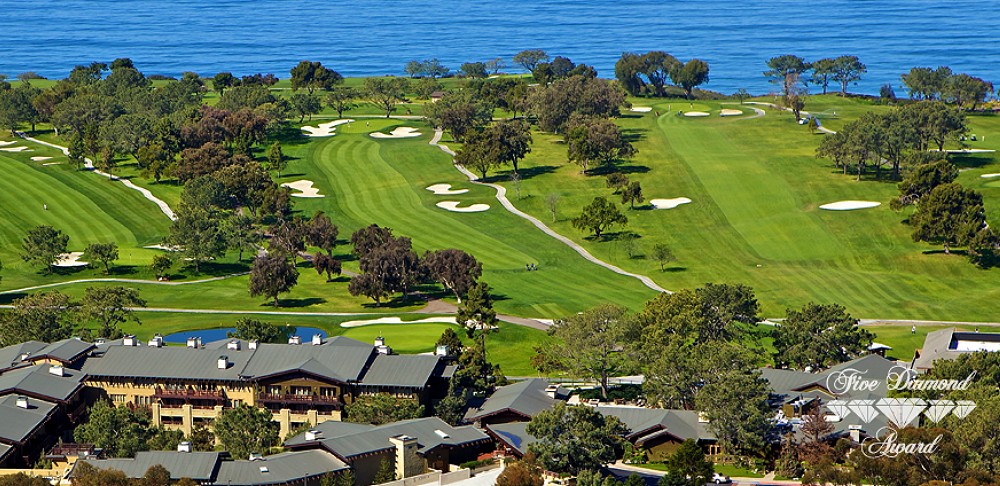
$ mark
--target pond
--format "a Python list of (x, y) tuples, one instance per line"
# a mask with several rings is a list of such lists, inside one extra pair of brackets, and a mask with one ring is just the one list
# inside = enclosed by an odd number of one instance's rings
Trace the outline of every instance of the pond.
[[(189, 337), (200, 337), (203, 343), (207, 343), (227, 339), (227, 333), (236, 331), (232, 326), (227, 328), (220, 328), (193, 330), (183, 331), (170, 334), (164, 337), (165, 343), (186, 343)], [(290, 326), (294, 330), (292, 334), (300, 336), (303, 342), (309, 342), (314, 334), (319, 334), (325, 338), (327, 337), (327, 333), (321, 329), (312, 327), (300, 327)]]

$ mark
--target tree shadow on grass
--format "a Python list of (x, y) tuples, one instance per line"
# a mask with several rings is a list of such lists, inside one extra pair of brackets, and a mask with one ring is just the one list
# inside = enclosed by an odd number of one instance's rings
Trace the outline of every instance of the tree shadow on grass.
[(967, 250), (961, 249), (951, 249), (950, 252), (946, 253), (943, 248), (941, 249), (927, 250), (923, 250), (921, 254), (930, 255), (948, 255), (967, 256)]
[[(302, 308), (325, 303), (328, 301), (324, 298), (312, 297), (307, 298), (299, 298), (295, 299), (279, 298), (279, 306), (274, 309), (289, 308)], [(261, 306), (275, 307), (273, 301), (268, 301), (267, 303), (261, 304)]]
[(665, 273), (677, 273), (687, 271), (686, 267), (675, 266), (673, 267), (665, 267), (663, 271)]
[(110, 268), (109, 276), (123, 275), (133, 275), (137, 273), (139, 267), (135, 265), (115, 265)]
[(23, 298), (29, 295), (28, 293), (17, 292), (15, 293), (10, 293), (0, 294), (0, 305), (7, 305), (18, 299)]
[(622, 130), (622, 139), (628, 142), (633, 143), (643, 140), (646, 137), (645, 134), (649, 130), (642, 128), (630, 128)]
[[(76, 276), (82, 272), (90, 268), (87, 266), (63, 267), (53, 266), (51, 273), (52, 275), (67, 276)], [(36, 274), (42, 275), (46, 272), (40, 271)]]
[(587, 175), (598, 176), (606, 176), (615, 172), (620, 172), (624, 174), (637, 174), (646, 173), (650, 171), (649, 167), (641, 165), (625, 164), (614, 164), (610, 165), (604, 164), (587, 170)]
[(215, 277), (248, 272), (249, 270), (249, 265), (245, 263), (239, 263), (231, 262), (227, 263), (203, 262), (200, 266), (200, 272), (194, 272), (193, 265), (186, 266), (192, 277)]
[(993, 153), (981, 153), (979, 154), (950, 154), (948, 158), (950, 162), (959, 168), (967, 168), (971, 169), (975, 168), (979, 168), (993, 163)]
[(305, 136), (299, 127), (287, 124), (283, 124), (273, 132), (271, 137), (269, 137), (268, 141), (277, 141), (283, 145), (301, 145), (309, 143), (309, 137)]

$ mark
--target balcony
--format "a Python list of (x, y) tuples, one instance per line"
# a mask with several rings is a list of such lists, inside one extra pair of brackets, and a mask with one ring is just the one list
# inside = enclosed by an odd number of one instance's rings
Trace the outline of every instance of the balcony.
[(259, 394), (258, 401), (265, 404), (297, 404), (313, 406), (330, 406), (338, 408), (342, 405), (338, 398), (330, 396), (310, 395), (280, 394)]
[(221, 402), (226, 402), (226, 397), (223, 391), (218, 391), (195, 390), (187, 389), (165, 389), (157, 387), (154, 392), (154, 397), (161, 399), (166, 399), (183, 400), (187, 401), (192, 400), (205, 400)]

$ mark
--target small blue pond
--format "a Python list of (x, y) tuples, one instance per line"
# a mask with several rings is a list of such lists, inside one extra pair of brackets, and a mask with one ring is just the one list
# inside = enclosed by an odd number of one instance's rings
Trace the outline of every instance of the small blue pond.
[[(200, 337), (203, 343), (207, 343), (222, 340), (227, 338), (227, 333), (235, 331), (235, 327), (221, 328), (184, 331), (167, 335), (163, 338), (166, 343), (186, 343), (189, 337)], [(293, 327), (295, 335), (301, 336), (303, 342), (308, 342), (314, 334), (319, 334), (326, 338), (328, 334), (321, 329), (310, 327)]]

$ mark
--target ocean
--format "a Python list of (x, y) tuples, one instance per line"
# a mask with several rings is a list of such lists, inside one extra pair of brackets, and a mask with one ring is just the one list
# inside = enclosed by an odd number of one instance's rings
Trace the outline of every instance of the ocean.
[(742, 87), (758, 95), (773, 90), (762, 74), (767, 58), (789, 52), (810, 59), (848, 54), (859, 56), (868, 67), (868, 75), (851, 91), (876, 94), (883, 83), (891, 83), (902, 96), (899, 77), (913, 66), (944, 66), (1000, 83), (1000, 45), (994, 25), (1000, 6), (995, 0), (780, 0), (735, 2), (710, 0), (437, 0), (315, 0), (2, 0), (0, 8), (0, 72), (12, 76), (30, 70), (51, 78), (65, 77), (74, 65), (129, 56), (147, 74), (177, 75), (186, 70), (209, 76), (225, 70), (239, 75), (260, 72), (286, 77), (290, 68), (301, 59), (317, 60), (347, 76), (402, 74), (405, 62), (436, 57), (455, 72), (461, 63), (503, 57), (510, 66), (510, 58), (521, 49), (537, 48), (595, 66), (602, 77), (613, 77), (613, 65), (623, 51), (664, 50), (683, 60), (696, 57), (710, 62), (710, 82), (703, 87), (729, 94)]

